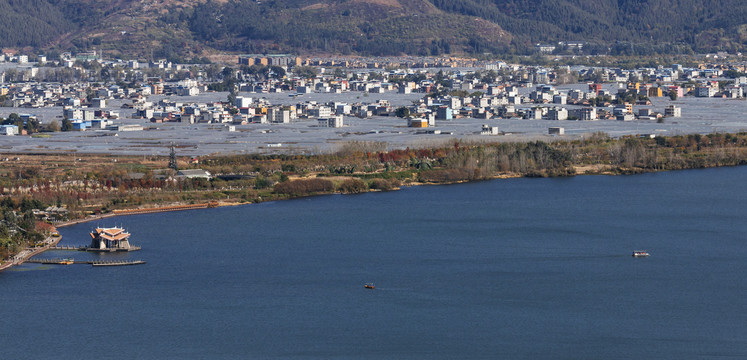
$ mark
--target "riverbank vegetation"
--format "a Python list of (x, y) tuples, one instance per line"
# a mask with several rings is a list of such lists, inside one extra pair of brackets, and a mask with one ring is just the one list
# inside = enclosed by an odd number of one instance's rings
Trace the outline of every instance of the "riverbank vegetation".
[(189, 163), (187, 158), (177, 159), (179, 168), (203, 169), (212, 174), (211, 178), (187, 178), (168, 168), (169, 156), (146, 158), (130, 156), (37, 154), (7, 155), (0, 171), (0, 191), (2, 210), (0, 225), (0, 256), (6, 256), (39, 240), (42, 233), (36, 226), (37, 221), (55, 222), (108, 213), (114, 210), (220, 201), (224, 203), (251, 203), (330, 193), (356, 193), (393, 190), (407, 185), (451, 183), (509, 177), (553, 177), (583, 174), (630, 174), (656, 171), (742, 165), (747, 164), (747, 133), (728, 134), (722, 133), (685, 135), (668, 137), (633, 137), (611, 138), (603, 133), (596, 133), (582, 139), (526, 142), (507, 142), (489, 143), (454, 141), (428, 148), (385, 150), (387, 144), (372, 142), (349, 142), (333, 153), (321, 155), (239, 155), (203, 157), (198, 164)]

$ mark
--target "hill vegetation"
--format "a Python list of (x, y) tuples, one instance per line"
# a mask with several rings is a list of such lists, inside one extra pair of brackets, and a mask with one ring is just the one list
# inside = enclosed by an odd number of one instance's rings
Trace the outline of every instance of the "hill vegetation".
[(0, 1), (0, 25), (0, 47), (40, 47), (52, 41), (57, 35), (77, 28), (74, 24), (67, 20), (59, 7), (45, 0), (26, 0), (22, 1)]
[(482, 44), (485, 51), (499, 50), (510, 42), (510, 36), (496, 24), (438, 10), (426, 0), (352, 1), (331, 1), (324, 3), (313, 0), (292, 1), (272, 1), (259, 3), (250, 1), (208, 2), (180, 10), (172, 8), (160, 19), (178, 28), (189, 29), (194, 38), (217, 49), (256, 53), (271, 51), (310, 51), (345, 54), (391, 55), (398, 54), (439, 55), (444, 53), (474, 50), (474, 43)]
[(513, 0), (225, 0), (142, 0), (0, 0), (0, 47), (31, 47), (48, 50), (88, 50), (96, 48), (114, 55), (169, 57), (201, 56), (215, 50), (248, 53), (281, 52), (380, 55), (436, 55), (470, 53), (529, 54), (537, 43), (585, 41), (584, 50), (558, 48), (557, 52), (623, 55), (682, 54), (723, 50), (731, 52), (744, 51), (747, 47), (747, 2), (740, 0), (550, 0), (525, 1)]
[(648, 0), (546, 0), (530, 1), (508, 0), (433, 0), (433, 4), (444, 11), (480, 17), (499, 24), (517, 38), (516, 45), (543, 41), (585, 41), (593, 44), (611, 46), (613, 54), (619, 53), (635, 55), (636, 49), (635, 44), (644, 44), (660, 53), (666, 49), (654, 46), (658, 44), (681, 45), (672, 51), (688, 50), (700, 52), (718, 49), (736, 51), (745, 48), (747, 38), (738, 32), (747, 22), (747, 3), (740, 0)]

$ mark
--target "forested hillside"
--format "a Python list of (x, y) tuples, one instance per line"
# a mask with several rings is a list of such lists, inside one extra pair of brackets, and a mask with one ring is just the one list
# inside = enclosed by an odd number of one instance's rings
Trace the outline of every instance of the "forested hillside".
[[(730, 50), (741, 51), (747, 46), (747, 1), (741, 0), (538, 0), (534, 1), (512, 0), (432, 0), (433, 4), (440, 9), (450, 12), (480, 17), (499, 24), (516, 38), (516, 44), (530, 44), (534, 42), (565, 41), (584, 41), (594, 44), (614, 45), (620, 43), (656, 45), (671, 44), (681, 44), (694, 51)], [(631, 51), (621, 46), (617, 52)], [(659, 47), (658, 51), (667, 50)]]
[(0, 1), (0, 47), (23, 47), (28, 46), (37, 47), (45, 45), (61, 34), (76, 28), (73, 23), (67, 20), (58, 7), (45, 0), (25, 0), (21, 1)]
[(0, 0), (0, 47), (28, 47), (59, 50), (89, 50), (94, 47), (113, 55), (134, 56), (183, 57), (199, 55), (215, 50), (238, 52), (280, 52), (385, 55), (411, 54), (423, 55), (499, 53), (530, 54), (536, 43), (556, 43), (560, 41), (584, 41), (584, 53), (598, 54), (647, 55), (657, 53), (686, 53), (725, 50), (733, 53), (747, 49), (747, 0), (366, 0), (108, 0)]
[(195, 38), (215, 48), (248, 52), (294, 49), (302, 51), (320, 51), (336, 53), (355, 53), (379, 55), (402, 54), (438, 55), (455, 51), (499, 51), (510, 42), (510, 37), (495, 23), (440, 11), (426, 0), (372, 1), (332, 1), (321, 3), (315, 0), (298, 0), (294, 1), (272, 1), (265, 3), (250, 1), (233, 1), (222, 4), (210, 2), (181, 10), (172, 9), (161, 19), (166, 23), (189, 29)]

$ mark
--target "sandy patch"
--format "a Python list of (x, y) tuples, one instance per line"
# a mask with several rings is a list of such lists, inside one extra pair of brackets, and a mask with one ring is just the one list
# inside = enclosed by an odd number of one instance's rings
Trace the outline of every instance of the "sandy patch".
[(581, 175), (592, 173), (592, 174), (596, 174), (601, 173), (607, 170), (609, 170), (610, 167), (607, 165), (599, 164), (595, 164), (593, 165), (574, 166), (574, 168), (576, 172), (576, 174)]

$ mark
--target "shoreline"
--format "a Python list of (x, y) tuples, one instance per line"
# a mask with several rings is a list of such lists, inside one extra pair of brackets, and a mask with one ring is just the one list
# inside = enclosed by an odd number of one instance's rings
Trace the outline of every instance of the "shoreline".
[[(54, 224), (55, 229), (112, 217), (153, 213), (160, 212), (168, 212), (214, 208), (226, 206), (234, 206), (254, 204), (256, 202), (244, 202), (212, 201), (207, 203), (171, 205), (148, 208), (118, 209), (106, 214), (92, 215), (86, 218), (71, 220)], [(24, 263), (30, 258), (46, 251), (60, 242), (62, 237), (50, 237), (45, 240), (48, 244), (40, 248), (28, 248), (13, 256), (12, 260), (0, 265), (0, 272)], [(504, 173), (481, 179), (452, 181), (446, 182), (422, 182), (414, 181), (402, 186), (387, 191), (396, 191), (408, 186), (424, 186), (461, 184), (479, 181), (486, 181), (527, 177), (517, 173)], [(609, 176), (616, 176), (622, 174), (609, 171), (611, 166), (605, 165), (598, 165), (594, 166), (584, 166), (575, 168), (578, 172), (572, 176), (602, 175)], [(302, 196), (295, 196), (270, 200), (275, 201), (291, 200), (296, 198), (338, 194), (342, 195), (350, 193), (335, 192), (311, 194)], [(656, 170), (633, 174), (640, 174), (654, 172), (671, 171), (669, 170)], [(364, 193), (383, 191), (376, 189), (367, 189)], [(694, 170), (698, 168), (679, 169), (682, 170)], [(728, 165), (716, 167), (733, 167)]]
[(54, 236), (49, 236), (45, 241), (46, 245), (42, 247), (36, 248), (27, 248), (12, 257), (10, 261), (7, 262), (0, 266), (0, 272), (22, 264), (32, 257), (40, 254), (48, 250), (53, 246), (56, 246), (61, 240), (63, 236), (52, 237)]
[[(94, 215), (85, 218), (66, 221), (54, 224), (55, 228), (59, 228), (111, 217), (130, 215), (145, 214), (159, 212), (165, 212), (178, 211), (209, 208), (221, 206), (228, 206), (234, 203), (217, 203), (209, 202), (211, 203), (189, 204), (185, 204), (164, 206), (160, 206), (149, 208), (143, 208), (121, 209), (114, 210), (110, 213)], [(241, 203), (235, 203), (235, 205), (239, 205)]]
[[(170, 212), (231, 206), (248, 205), (253, 204), (253, 202), (228, 202), (218, 201), (208, 203), (173, 205), (148, 208), (118, 209), (110, 213), (95, 215), (80, 219), (71, 220), (53, 224), (56, 229), (112, 217), (153, 213), (162, 212)], [(62, 237), (60, 236), (43, 247), (34, 249), (28, 248), (23, 250), (14, 256), (8, 261), (0, 266), (0, 272), (22, 264), (32, 257), (42, 253), (48, 250), (53, 246), (57, 245), (61, 241)], [(417, 182), (409, 183), (408, 186), (443, 185), (463, 183), (470, 181), (458, 181), (460, 182), (442, 183), (427, 183)], [(311, 196), (345, 194), (338, 192), (331, 193), (323, 193), (308, 195)], [(270, 201), (278, 201), (291, 200), (298, 197), (291, 197), (287, 198), (276, 199)], [(382, 190), (370, 189), (365, 192), (380, 192)], [(493, 180), (508, 177), (495, 177), (487, 180)], [(401, 190), (400, 187), (389, 191)], [(54, 239), (50, 236), (47, 240)]]

